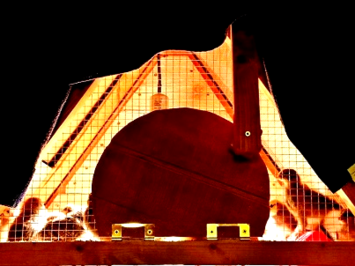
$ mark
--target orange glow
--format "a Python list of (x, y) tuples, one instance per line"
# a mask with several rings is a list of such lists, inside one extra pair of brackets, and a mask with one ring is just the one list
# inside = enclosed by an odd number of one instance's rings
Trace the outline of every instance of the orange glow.
[[(79, 206), (84, 210), (87, 206), (88, 196), (91, 192), (91, 181), (97, 162), (114, 135), (126, 125), (139, 117), (157, 109), (188, 107), (211, 112), (229, 121), (233, 120), (233, 103), (231, 42), (228, 37), (220, 47), (206, 52), (162, 51), (159, 66), (162, 75), (157, 75), (158, 65), (156, 55), (138, 69), (122, 74), (118, 80), (116, 75), (108, 76), (95, 79), (64, 121), (43, 148), (36, 165), (36, 169), (24, 198), (35, 196), (46, 202), (48, 212), (59, 212), (69, 203)], [(260, 118), (262, 131), (263, 159), (269, 171), (271, 200), (286, 201), (285, 189), (277, 182), (276, 177), (280, 168), (291, 168), (297, 170), (303, 182), (312, 189), (337, 201), (345, 208), (349, 207), (355, 215), (355, 209), (351, 202), (343, 204), (337, 195), (333, 195), (321, 181), (302, 155), (288, 138), (281, 120), (273, 96), (259, 79)], [(265, 233), (261, 240), (280, 241), (290, 240), (291, 230), (285, 226), (276, 222), (271, 215), (265, 229)], [(328, 214), (324, 222), (331, 234), (335, 234), (345, 226), (339, 218), (340, 214), (333, 211)], [(80, 125), (84, 125), (71, 143), (53, 166), (47, 165), (62, 149), (69, 137), (75, 133)], [(195, 241), (195, 237), (156, 237), (155, 241), (177, 242), (182, 241)], [(8, 232), (3, 226), (7, 217), (0, 217), (0, 241), (6, 241)], [(87, 241), (101, 241), (91, 232), (87, 232), (76, 240)], [(127, 228), (137, 228), (144, 225), (137, 222), (126, 224)], [(12, 210), (11, 219), (18, 216), (19, 210)], [(321, 221), (308, 219), (308, 223), (318, 225)], [(160, 80), (161, 92), (157, 92), (158, 79)], [(106, 93), (98, 108), (93, 108)], [(343, 198), (347, 196), (341, 190), (337, 193)], [(104, 241), (111, 241), (111, 238), (100, 238)], [(112, 83), (112, 89), (108, 90)]]

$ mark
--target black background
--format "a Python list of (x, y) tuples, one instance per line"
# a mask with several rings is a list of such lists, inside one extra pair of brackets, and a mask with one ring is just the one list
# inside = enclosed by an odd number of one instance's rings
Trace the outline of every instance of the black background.
[(34, 5), (15, 7), (4, 12), (6, 19), (2, 26), (1, 71), (1, 126), (2, 130), (1, 183), (0, 204), (13, 205), (30, 180), (37, 156), (69, 88), (68, 84), (90, 78), (129, 71), (137, 68), (158, 52), (169, 49), (204, 51), (216, 48), (224, 41), (226, 28), (235, 20), (247, 16), (255, 28), (259, 53), (265, 60), (276, 99), (289, 137), (330, 189), (336, 191), (351, 179), (346, 169), (355, 163), (354, 148), (354, 105), (354, 80), (354, 42), (352, 37), (354, 20), (349, 6), (321, 6), (314, 7), (289, 4), (278, 5), (265, 3), (261, 6), (253, 2), (243, 3), (237, 1), (227, 5), (221, 3), (184, 6), (176, 2), (170, 2), (163, 7), (150, 2), (143, 6), (137, 3), (127, 4), (72, 6), (38, 6)]

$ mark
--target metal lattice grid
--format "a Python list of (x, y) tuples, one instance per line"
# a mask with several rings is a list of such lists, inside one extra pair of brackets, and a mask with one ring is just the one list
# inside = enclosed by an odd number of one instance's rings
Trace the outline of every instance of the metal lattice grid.
[[(1, 222), (1, 241), (67, 241), (93, 239), (100, 240), (95, 230), (95, 221), (90, 204), (91, 184), (95, 168), (105, 148), (118, 131), (135, 119), (157, 109), (188, 107), (212, 112), (232, 122), (233, 114), (233, 72), (230, 40), (228, 36), (220, 47), (208, 52), (196, 52), (169, 50), (159, 53), (138, 69), (125, 73), (95, 79), (89, 82), (72, 85), (72, 95), (81, 90), (81, 97), (73, 106), (65, 117), (41, 151), (34, 174), (22, 202), (17, 209), (3, 207)], [(259, 91), (263, 149), (260, 154), (268, 168), (270, 180), (270, 217), (265, 229), (265, 235), (259, 240), (355, 240), (355, 225), (353, 216), (338, 196), (333, 194), (317, 176), (308, 163), (288, 138), (278, 112), (273, 96), (259, 79)], [(286, 172), (294, 174), (279, 175)]]

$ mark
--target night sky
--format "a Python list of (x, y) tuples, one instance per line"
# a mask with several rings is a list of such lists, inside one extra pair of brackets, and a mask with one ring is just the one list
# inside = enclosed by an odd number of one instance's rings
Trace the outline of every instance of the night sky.
[[(259, 51), (264, 59), (288, 135), (330, 189), (334, 191), (351, 179), (346, 170), (355, 162), (354, 130), (349, 126), (354, 123), (354, 100), (350, 93), (354, 88), (354, 42), (351, 37), (353, 18), (347, 14), (348, 7), (325, 6), (312, 10), (308, 7), (290, 6), (275, 7), (265, 4), (256, 8), (253, 4), (236, 4), (234, 8), (224, 6), (220, 4), (195, 7), (178, 5), (173, 3), (159, 10), (152, 2), (143, 7), (132, 4), (116, 4), (104, 7), (96, 5), (76, 8), (69, 6), (48, 6), (46, 14), (33, 5), (12, 10), (2, 34), (1, 65), (1, 100), (2, 142), (4, 146), (1, 163), (2, 168), (0, 201), (1, 205), (12, 205), (30, 180), (36, 158), (59, 108), (69, 88), (68, 84), (90, 78), (129, 71), (137, 68), (159, 51), (174, 49), (197, 51), (211, 50), (223, 43), (226, 28), (236, 19), (246, 15), (251, 18), (256, 30)], [(147, 11), (142, 15), (138, 15), (137, 9)]]

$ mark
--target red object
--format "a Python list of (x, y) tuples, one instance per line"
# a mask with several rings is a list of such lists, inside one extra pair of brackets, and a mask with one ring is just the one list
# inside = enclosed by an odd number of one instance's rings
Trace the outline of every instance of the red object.
[(310, 231), (300, 236), (296, 241), (334, 241), (330, 239), (322, 232), (322, 231)]
[[(321, 231), (310, 231), (300, 236), (296, 241), (330, 241), (334, 241), (330, 239)], [(308, 265), (297, 265), (300, 266), (310, 266)]]

